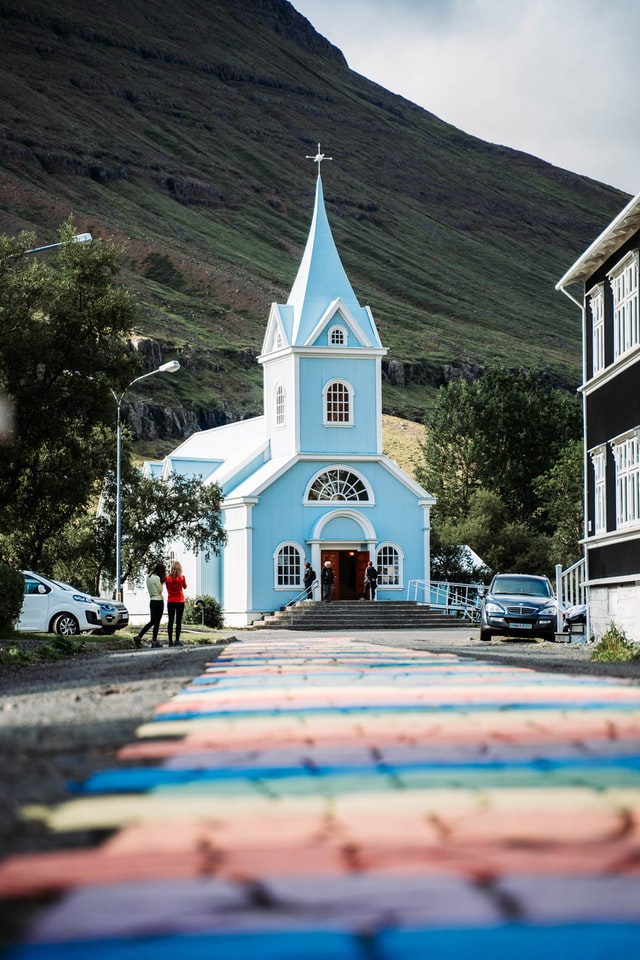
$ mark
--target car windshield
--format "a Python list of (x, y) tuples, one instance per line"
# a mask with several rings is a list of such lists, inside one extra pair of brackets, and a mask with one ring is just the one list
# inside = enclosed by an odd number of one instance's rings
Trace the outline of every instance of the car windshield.
[(491, 593), (495, 594), (512, 595), (521, 595), (541, 597), (552, 597), (553, 595), (550, 585), (546, 580), (537, 578), (521, 577), (517, 578), (506, 576), (500, 576), (495, 579)]

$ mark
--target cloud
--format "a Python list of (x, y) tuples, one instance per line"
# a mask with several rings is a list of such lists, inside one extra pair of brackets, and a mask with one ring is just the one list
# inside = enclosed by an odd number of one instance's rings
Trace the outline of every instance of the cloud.
[(640, 191), (640, 130), (637, 123), (637, 92), (640, 80), (640, 61), (636, 50), (640, 27), (640, 5), (633, 0), (525, 0), (373, 0), (294, 0), (294, 4), (322, 34), (342, 49), (352, 69), (419, 104), (446, 121), (485, 140), (520, 149), (563, 167), (634, 192)]

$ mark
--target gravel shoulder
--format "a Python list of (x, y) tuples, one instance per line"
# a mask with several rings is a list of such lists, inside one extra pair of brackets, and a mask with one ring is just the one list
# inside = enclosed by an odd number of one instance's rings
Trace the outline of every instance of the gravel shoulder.
[[(96, 646), (70, 660), (34, 664), (18, 668), (0, 668), (0, 854), (88, 845), (102, 838), (87, 835), (49, 836), (38, 824), (22, 822), (19, 809), (26, 804), (54, 804), (68, 797), (67, 783), (84, 779), (95, 771), (117, 765), (116, 750), (134, 739), (137, 726), (153, 717), (154, 708), (176, 694), (189, 680), (203, 672), (208, 662), (214, 661), (231, 641), (242, 640), (244, 631), (216, 631), (207, 645), (199, 645), (197, 635), (180, 648), (103, 650)], [(370, 631), (348, 635), (377, 644), (483, 659), (540, 670), (616, 677), (640, 684), (640, 664), (603, 664), (590, 661), (592, 647), (586, 644), (492, 640), (482, 644), (468, 627), (433, 631)], [(295, 637), (290, 631), (252, 630), (244, 634), (270, 641)]]

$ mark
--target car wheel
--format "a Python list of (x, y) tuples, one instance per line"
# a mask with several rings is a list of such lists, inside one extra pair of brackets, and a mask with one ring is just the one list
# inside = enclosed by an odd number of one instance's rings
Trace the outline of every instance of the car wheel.
[(482, 628), (480, 630), (480, 641), (487, 642), (491, 641), (492, 635), (490, 631)]
[(53, 624), (53, 630), (56, 634), (66, 636), (74, 636), (80, 633), (79, 624), (77, 620), (72, 614), (64, 613), (57, 616)]

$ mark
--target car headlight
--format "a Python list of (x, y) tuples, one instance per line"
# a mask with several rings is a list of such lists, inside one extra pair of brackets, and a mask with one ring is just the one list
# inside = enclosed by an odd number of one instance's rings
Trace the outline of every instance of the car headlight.
[(485, 606), (486, 614), (495, 615), (505, 615), (505, 610), (501, 605), (494, 601), (488, 601)]
[(93, 600), (89, 597), (83, 595), (77, 594), (73, 594), (73, 600), (78, 602), (85, 603), (93, 603)]
[(538, 616), (556, 616), (556, 608), (555, 604), (548, 604), (542, 608), (538, 612)]

